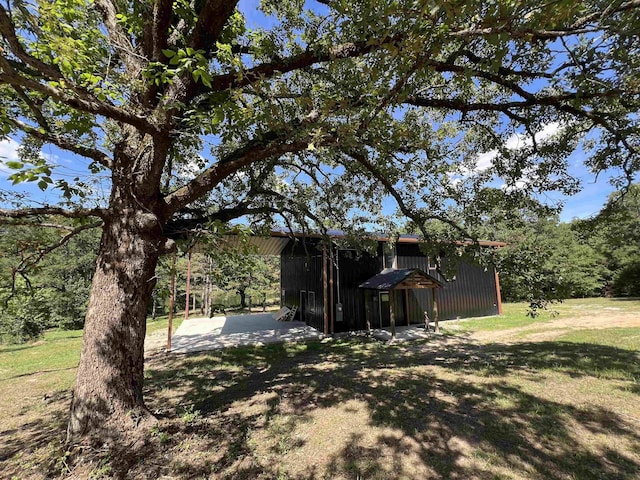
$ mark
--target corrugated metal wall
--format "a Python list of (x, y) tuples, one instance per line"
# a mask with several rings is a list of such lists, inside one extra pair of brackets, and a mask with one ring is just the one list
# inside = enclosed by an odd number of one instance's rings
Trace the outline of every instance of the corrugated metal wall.
[[(355, 330), (361, 330), (366, 328), (366, 315), (363, 289), (358, 288), (358, 285), (378, 273), (382, 270), (382, 255), (376, 257), (366, 254), (359, 254), (355, 251), (349, 250), (339, 250), (338, 262), (340, 279), (340, 300), (343, 304), (344, 322), (335, 322), (335, 332), (341, 332)], [(337, 276), (334, 269), (334, 301), (338, 303), (338, 287)]]
[[(290, 242), (283, 251), (281, 257), (281, 305), (289, 307), (296, 306), (300, 309), (301, 295), (303, 291), (307, 302), (307, 308), (303, 319), (300, 310), (296, 315), (296, 319), (304, 321), (322, 332), (324, 327), (323, 310), (324, 301), (322, 279), (322, 253), (316, 240), (308, 240), (305, 249), (301, 242)], [(308, 292), (313, 292), (314, 301), (310, 303)]]
[[(440, 319), (450, 319), (492, 315), (498, 315), (498, 310), (494, 270), (463, 262), (460, 262), (455, 276), (455, 280), (448, 282), (434, 270), (429, 270), (428, 259), (420, 253), (418, 245), (398, 245), (398, 268), (419, 268), (435, 277), (443, 283), (445, 287), (437, 291), (439, 316)], [(424, 322), (424, 313), (426, 310), (431, 318), (432, 315), (432, 290), (411, 290), (409, 311), (412, 324)]]

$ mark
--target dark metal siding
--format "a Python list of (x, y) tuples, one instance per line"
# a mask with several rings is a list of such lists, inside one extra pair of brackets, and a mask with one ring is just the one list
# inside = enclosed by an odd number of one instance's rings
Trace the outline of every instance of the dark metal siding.
[[(359, 254), (355, 251), (349, 250), (340, 250), (338, 254), (338, 261), (340, 280), (340, 300), (343, 306), (344, 322), (335, 322), (335, 331), (340, 332), (366, 329), (366, 318), (364, 296), (364, 290), (357, 287), (362, 283), (382, 270), (382, 255), (374, 256), (366, 254)], [(337, 292), (338, 282), (334, 280), (334, 300), (337, 304), (338, 298)]]
[[(437, 291), (439, 319), (450, 319), (492, 315), (498, 315), (498, 309), (494, 269), (486, 269), (480, 266), (460, 261), (454, 280), (448, 282), (433, 269), (429, 270), (428, 258), (421, 254), (417, 245), (398, 245), (398, 268), (420, 268), (442, 282), (445, 286)], [(410, 317), (412, 323), (420, 323), (424, 321), (424, 311), (432, 317), (432, 290), (410, 290)]]
[(311, 326), (321, 331), (324, 329), (323, 306), (324, 301), (322, 279), (322, 252), (317, 242), (307, 240), (306, 247), (300, 242), (291, 242), (283, 251), (281, 257), (281, 305), (289, 307), (300, 306), (301, 292), (314, 292), (315, 301), (309, 305), (309, 314), (303, 319), (298, 311), (295, 319), (305, 321)]

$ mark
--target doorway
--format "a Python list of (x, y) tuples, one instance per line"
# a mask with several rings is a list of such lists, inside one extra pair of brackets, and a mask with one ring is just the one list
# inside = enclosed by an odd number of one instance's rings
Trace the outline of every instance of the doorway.
[(390, 327), (390, 295), (388, 291), (380, 291), (379, 294), (379, 310), (380, 328)]

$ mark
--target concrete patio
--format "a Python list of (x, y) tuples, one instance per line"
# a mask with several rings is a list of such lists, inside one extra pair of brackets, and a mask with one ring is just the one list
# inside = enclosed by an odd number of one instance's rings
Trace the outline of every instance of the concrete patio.
[(295, 321), (289, 322), (275, 321), (272, 312), (229, 316), (191, 318), (182, 322), (172, 338), (172, 353), (187, 353), (251, 345), (262, 345), (270, 343), (303, 341), (323, 338), (323, 334), (302, 322)]

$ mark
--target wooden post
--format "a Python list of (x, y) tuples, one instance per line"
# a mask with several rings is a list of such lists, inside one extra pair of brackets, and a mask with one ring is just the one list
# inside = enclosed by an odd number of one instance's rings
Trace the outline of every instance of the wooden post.
[(392, 339), (395, 339), (396, 335), (395, 323), (394, 304), (394, 290), (389, 290), (389, 297), (390, 319), (390, 324)]
[(185, 315), (184, 319), (188, 321), (189, 312), (190, 290), (191, 268), (191, 250), (189, 250), (188, 254), (187, 273), (186, 286), (185, 309)]
[(335, 334), (335, 330), (334, 291), (334, 275), (333, 273), (334, 267), (333, 247), (330, 243), (329, 258), (329, 304), (330, 326), (330, 330), (331, 334)]
[(168, 324), (167, 349), (167, 351), (171, 351), (172, 329), (173, 314), (175, 298), (175, 274), (176, 254), (174, 251), (172, 255), (171, 278), (171, 282), (169, 303)]
[(502, 315), (503, 314), (503, 310), (501, 296), (501, 292), (499, 279), (499, 275), (497, 271), (498, 270), (494, 268), (495, 278), (496, 291), (497, 301), (498, 311), (498, 315)]
[(371, 314), (372, 296), (372, 292), (367, 289), (364, 294), (365, 304), (365, 314), (366, 328), (369, 335), (371, 332)]
[(432, 290), (433, 300), (433, 311), (434, 329), (435, 333), (439, 333), (438, 313), (437, 296), (437, 288), (433, 288)]
[(328, 293), (327, 270), (327, 257), (326, 244), (323, 244), (322, 255), (322, 274), (323, 296), (323, 315), (324, 333), (327, 334), (329, 333), (329, 320)]
[(404, 306), (406, 321), (407, 326), (410, 326), (409, 305), (409, 289), (405, 289), (404, 292)]

